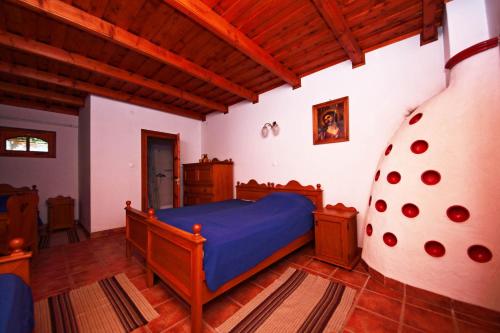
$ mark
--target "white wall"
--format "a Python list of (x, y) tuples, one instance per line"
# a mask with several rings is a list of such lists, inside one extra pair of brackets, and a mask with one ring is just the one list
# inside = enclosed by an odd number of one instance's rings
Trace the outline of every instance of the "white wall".
[(0, 183), (7, 183), (17, 187), (37, 185), (40, 199), (39, 203), (40, 217), (47, 224), (47, 212), (46, 199), (59, 195), (70, 196), (75, 199), (75, 216), (78, 217), (78, 138), (78, 117), (12, 106), (0, 105), (0, 126), (36, 129), (52, 131), (56, 131), (56, 158), (0, 157)]
[(499, 36), (500, 34), (500, 1), (496, 0), (485, 0), (486, 14), (488, 22), (488, 26), (489, 36), (492, 37)]
[[(253, 178), (260, 182), (284, 183), (294, 178), (304, 184), (322, 184), (325, 204), (341, 202), (361, 210), (357, 229), (362, 227), (371, 185), (377, 163), (391, 136), (399, 126), (408, 111), (442, 90), (445, 86), (443, 47), (442, 36), (435, 42), (419, 47), (419, 35), (400, 42), (366, 54), (366, 66), (353, 69), (348, 61), (303, 78), (301, 88), (294, 90), (287, 86), (283, 86), (261, 95), (258, 104), (241, 103), (229, 108), (229, 113), (210, 116), (202, 126), (202, 152), (221, 159), (232, 158), (235, 164), (235, 181), (247, 181)], [(350, 142), (316, 145), (312, 144), (312, 105), (344, 96), (349, 96)], [(278, 136), (269, 135), (266, 139), (259, 136), (263, 123), (277, 121), (281, 130)], [(361, 244), (361, 234), (358, 240)]]
[[(489, 13), (487, 18), (485, 0), (455, 0), (446, 3), (446, 17), (445, 24), (446, 36), (445, 43), (447, 43), (445, 55), (447, 60), (459, 52), (479, 42), (481, 42), (490, 38), (487, 19), (491, 18), (493, 24), (493, 14)], [(463, 20), (464, 17), (468, 17), (466, 21)], [(497, 0), (493, 0), (493, 2), (500, 2)], [(488, 7), (495, 7), (489, 4)], [(498, 13), (497, 18), (498, 21)]]
[(201, 151), (201, 122), (199, 121), (125, 103), (115, 101), (91, 95), (90, 120), (90, 155), (91, 226), (92, 232), (121, 227), (125, 225), (123, 208), (126, 200), (131, 200), (133, 207), (140, 208), (141, 202), (141, 129), (145, 129), (175, 134), (180, 132), (180, 142), (181, 163), (195, 162), (199, 159)]

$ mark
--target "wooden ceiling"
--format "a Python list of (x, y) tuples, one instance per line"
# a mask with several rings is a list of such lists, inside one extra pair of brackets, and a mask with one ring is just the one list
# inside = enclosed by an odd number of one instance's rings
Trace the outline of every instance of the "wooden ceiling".
[(1, 0), (0, 5), (0, 103), (77, 115), (86, 95), (93, 94), (201, 120), (210, 112), (227, 112), (229, 106), (244, 100), (258, 103), (258, 95), (283, 84), (299, 88), (301, 77), (349, 59), (354, 67), (365, 64), (365, 53), (420, 33), (422, 45), (437, 39), (437, 29), (442, 23), (444, 0), (165, 0)]

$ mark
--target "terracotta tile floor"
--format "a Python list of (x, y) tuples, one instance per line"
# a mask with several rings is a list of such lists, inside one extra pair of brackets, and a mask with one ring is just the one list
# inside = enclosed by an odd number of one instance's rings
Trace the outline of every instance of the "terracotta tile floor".
[[(358, 291), (354, 306), (345, 325), (344, 332), (500, 332), (500, 314), (492, 311), (452, 301), (445, 303), (420, 295), (409, 288), (401, 290), (390, 289), (372, 280), (360, 264), (351, 272), (313, 259), (313, 246), (307, 246), (292, 254), (235, 288), (204, 306), (205, 331), (210, 332), (250, 300), (282, 274), (287, 267), (297, 267), (322, 276), (345, 283)], [(137, 332), (190, 332), (189, 307), (161, 282), (150, 288), (146, 287), (144, 260), (137, 256), (127, 259), (125, 255), (125, 242), (123, 234), (103, 238), (83, 241), (79, 243), (52, 247), (44, 250), (33, 260), (32, 281), (33, 293), (36, 300), (93, 282), (123, 271), (161, 315)]]

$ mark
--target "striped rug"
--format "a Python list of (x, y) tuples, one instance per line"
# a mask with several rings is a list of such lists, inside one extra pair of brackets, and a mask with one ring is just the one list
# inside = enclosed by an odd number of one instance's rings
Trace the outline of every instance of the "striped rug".
[(251, 301), (244, 306), (224, 323), (215, 330), (219, 332), (270, 332), (274, 333), (281, 332), (337, 332), (341, 329), (355, 298), (356, 290), (312, 274), (302, 271), (289, 268), (279, 279), (265, 289)]
[(159, 315), (138, 290), (123, 273), (117, 275), (77, 289), (36, 302), (34, 307), (35, 321), (35, 333), (110, 333), (129, 332), (148, 323)]
[(82, 234), (84, 239), (86, 238), (82, 231), (80, 231), (78, 227), (69, 229), (57, 232), (50, 234), (46, 232), (41, 233), (39, 237), (39, 241), (38, 245), (39, 249), (43, 249), (48, 248), (52, 245), (62, 245), (76, 243), (80, 242), (81, 236)]

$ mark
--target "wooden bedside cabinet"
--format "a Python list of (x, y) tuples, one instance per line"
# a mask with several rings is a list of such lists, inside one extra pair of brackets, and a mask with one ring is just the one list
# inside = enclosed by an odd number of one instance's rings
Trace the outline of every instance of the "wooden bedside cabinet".
[(357, 245), (357, 212), (355, 208), (351, 207), (346, 207), (341, 202), (334, 206), (328, 205), (322, 209), (314, 212), (315, 228), (315, 255), (317, 259), (337, 265), (350, 270), (356, 265), (360, 258), (360, 252)]
[(71, 228), (75, 227), (74, 214), (74, 199), (70, 197), (56, 196), (58, 197), (47, 199), (48, 211), (48, 229), (51, 233), (53, 230)]

